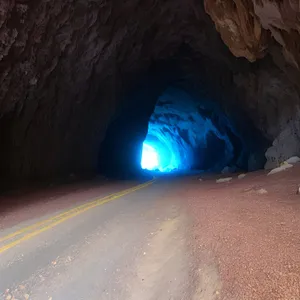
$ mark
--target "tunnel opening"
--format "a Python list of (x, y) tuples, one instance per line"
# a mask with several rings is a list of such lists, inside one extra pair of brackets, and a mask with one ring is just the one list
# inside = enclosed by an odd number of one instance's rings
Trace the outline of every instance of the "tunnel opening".
[[(156, 143), (166, 154), (158, 156), (159, 164), (163, 170), (221, 170), (275, 168), (291, 156), (300, 155), (299, 102), (299, 55), (293, 41), (296, 37), (293, 25), (285, 20), (261, 19), (268, 15), (251, 2), (245, 4), (246, 10), (236, 10), (234, 6), (214, 1), (192, 1), (188, 3), (179, 0), (160, 3), (126, 1), (117, 7), (112, 1), (105, 1), (101, 7), (95, 2), (66, 2), (63, 6), (55, 2), (43, 1), (32, 5), (13, 3), (4, 7), (4, 19), (1, 29), (5, 38), (0, 59), (3, 68), (0, 95), (0, 172), (1, 182), (11, 181), (42, 180), (85, 174), (130, 177), (142, 173), (141, 160), (144, 140), (151, 140), (150, 146)], [(206, 128), (193, 137), (195, 130), (186, 130), (185, 125), (199, 122), (191, 119), (184, 124), (174, 118), (173, 122), (181, 126), (176, 129), (170, 126), (158, 131), (158, 121), (148, 123), (157, 107), (157, 100), (170, 87), (186, 92), (197, 103), (197, 114)], [(178, 148), (161, 141), (175, 135), (181, 138)], [(161, 139), (148, 132), (148, 124), (151, 131), (160, 132)], [(284, 22), (287, 26), (285, 31), (276, 27)]]
[[(238, 105), (231, 105), (232, 90), (224, 88), (218, 81), (214, 82), (207, 67), (212, 62), (203, 57), (190, 61), (191, 53), (185, 49), (179, 52), (172, 60), (158, 61), (145, 70), (133, 84), (124, 95), (123, 106), (119, 114), (111, 122), (107, 130), (106, 135), (100, 146), (99, 159), (99, 173), (116, 178), (137, 178), (150, 176), (155, 173), (159, 175), (176, 174), (188, 174), (198, 172), (221, 173), (255, 170), (264, 168), (265, 158), (266, 142), (264, 138)], [(231, 72), (225, 65), (221, 65), (220, 71), (222, 82)]]
[[(247, 148), (249, 143), (242, 135), (239, 131), (234, 121), (222, 111), (221, 107), (212, 99), (194, 96), (181, 87), (171, 86), (166, 89), (159, 97), (149, 121), (147, 134), (142, 147), (141, 167), (146, 170), (163, 173), (178, 172), (182, 173), (199, 172), (235, 172), (241, 170), (249, 170), (248, 159), (251, 154), (251, 150)], [(262, 168), (262, 164), (256, 168)]]

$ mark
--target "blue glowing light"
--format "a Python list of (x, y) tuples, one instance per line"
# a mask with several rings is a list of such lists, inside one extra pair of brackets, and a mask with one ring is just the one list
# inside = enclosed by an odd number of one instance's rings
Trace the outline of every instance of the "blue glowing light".
[(152, 170), (157, 169), (159, 165), (159, 161), (158, 154), (155, 149), (151, 146), (145, 143), (143, 145), (142, 158), (141, 163), (141, 167), (144, 169)]
[(149, 137), (149, 139), (146, 138), (143, 144), (142, 156), (141, 163), (141, 167), (148, 170), (152, 171), (156, 170), (160, 172), (169, 172), (173, 171), (178, 168), (178, 160), (175, 154), (171, 152), (170, 153), (170, 149), (161, 143), (159, 139), (155, 141)]
[[(233, 159), (233, 147), (229, 138), (225, 130), (220, 130), (220, 128), (230, 128), (228, 120), (211, 100), (203, 99), (196, 101), (189, 94), (182, 90), (170, 87), (160, 96), (148, 123), (148, 132), (143, 144), (141, 167), (150, 171), (169, 172), (185, 172), (194, 168), (202, 168), (206, 170), (214, 168), (221, 171)], [(222, 141), (223, 147), (219, 155), (218, 149), (208, 150), (208, 143), (213, 139)], [(217, 126), (209, 116), (213, 116), (217, 115)]]

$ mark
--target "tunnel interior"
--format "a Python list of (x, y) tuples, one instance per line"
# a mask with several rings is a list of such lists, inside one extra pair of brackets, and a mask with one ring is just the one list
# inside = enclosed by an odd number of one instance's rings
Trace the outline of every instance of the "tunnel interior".
[[(126, 95), (130, 100), (125, 102), (131, 104), (122, 109), (122, 113), (112, 122), (100, 147), (99, 162), (99, 172), (114, 177), (125, 178), (155, 173), (161, 175), (173, 173), (184, 174), (199, 172), (217, 173), (224, 172), (229, 173), (241, 171), (251, 171), (263, 168), (265, 161), (265, 140), (249, 119), (246, 123), (241, 110), (228, 106), (226, 112), (220, 102), (220, 95), (224, 94), (222, 87), (215, 93), (205, 85), (206, 77), (196, 68), (185, 70), (186, 64), (182, 64), (182, 58), (186, 53), (186, 48), (179, 56), (172, 60), (162, 61), (151, 66)], [(213, 90), (220, 88), (214, 85)], [(250, 160), (255, 156), (254, 162)]]
[[(145, 169), (166, 172), (197, 170), (202, 171), (219, 172), (229, 165), (233, 172), (237, 167), (247, 169), (247, 162), (243, 162), (238, 160), (245, 150), (242, 147), (246, 145), (236, 131), (230, 121), (212, 100), (202, 99), (194, 99), (185, 91), (178, 88), (171, 87), (166, 89), (160, 97), (159, 97), (149, 121), (148, 132), (143, 145), (142, 161), (142, 165), (146, 163)], [(238, 146), (230, 139), (233, 137), (240, 142)], [(153, 165), (151, 165), (151, 158), (155, 159)], [(227, 134), (231, 131), (231, 135)]]
[(157, 161), (148, 168), (164, 173), (198, 171), (213, 172), (266, 169), (274, 168), (293, 155), (300, 155), (300, 61), (299, 48), (294, 41), (299, 39), (297, 18), (292, 20), (284, 16), (287, 8), (273, 4), (273, 18), (269, 18), (263, 3), (242, 0), (241, 6), (232, 5), (232, 1), (190, 1), (176, 0), (160, 2), (148, 0), (144, 1), (124, 1), (117, 6), (113, 1), (69, 1), (58, 2), (43, 1), (31, 3), (12, 2), (2, 7), (0, 62), (1, 67), (0, 106), (0, 175), (1, 183), (68, 177), (71, 173), (80, 176), (102, 174), (109, 177), (130, 178), (149, 173), (147, 168), (141, 168), (143, 149)]

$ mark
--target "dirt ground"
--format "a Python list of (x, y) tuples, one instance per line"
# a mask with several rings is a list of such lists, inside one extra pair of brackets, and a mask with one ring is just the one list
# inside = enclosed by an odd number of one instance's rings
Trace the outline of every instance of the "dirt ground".
[[(238, 179), (233, 175), (233, 180), (228, 183), (222, 183), (216, 184), (213, 179), (186, 183), (186, 199), (189, 215), (193, 217), (193, 226), (194, 242), (191, 246), (199, 265), (209, 266), (212, 270), (205, 280), (216, 282), (216, 278), (211, 277), (217, 272), (220, 289), (215, 292), (215, 299), (238, 300), (295, 300), (300, 298), (300, 195), (296, 194), (300, 181), (300, 167), (298, 166), (283, 172), (269, 176), (263, 171), (248, 174), (244, 179)], [(204, 297), (199, 299), (212, 299)]]

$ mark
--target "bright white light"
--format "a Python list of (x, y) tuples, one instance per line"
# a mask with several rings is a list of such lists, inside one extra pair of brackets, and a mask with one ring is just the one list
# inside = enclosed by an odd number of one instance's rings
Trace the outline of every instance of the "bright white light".
[(143, 145), (142, 155), (141, 166), (144, 169), (153, 170), (157, 168), (158, 168), (159, 164), (158, 159), (158, 155), (155, 149), (151, 146), (145, 143)]

